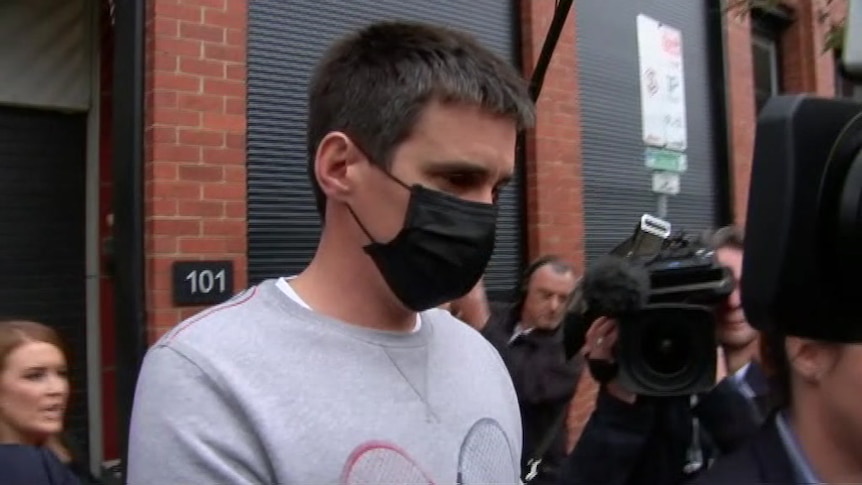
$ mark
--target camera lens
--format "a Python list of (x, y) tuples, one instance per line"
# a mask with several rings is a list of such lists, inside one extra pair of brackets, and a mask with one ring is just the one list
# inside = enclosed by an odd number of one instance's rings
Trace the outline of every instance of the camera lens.
[(691, 351), (692, 347), (688, 334), (694, 329), (678, 321), (664, 322), (659, 321), (652, 324), (642, 341), (641, 354), (647, 367), (656, 374), (667, 377), (671, 377), (684, 373), (692, 361)]

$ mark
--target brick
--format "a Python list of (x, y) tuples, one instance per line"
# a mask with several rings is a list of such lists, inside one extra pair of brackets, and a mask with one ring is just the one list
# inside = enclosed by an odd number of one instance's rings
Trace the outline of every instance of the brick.
[(237, 64), (227, 63), (226, 66), (226, 79), (232, 81), (245, 81), (247, 75), (246, 64)]
[(212, 79), (203, 79), (203, 92), (209, 95), (216, 95), (238, 97), (246, 97), (246, 86), (244, 82), (238, 81), (232, 81)]
[(225, 114), (233, 114), (246, 115), (246, 103), (244, 98), (225, 98)]
[(201, 150), (199, 147), (160, 143), (154, 145), (152, 154), (153, 160), (158, 161), (187, 162), (199, 162), (201, 159)]
[(151, 68), (157, 71), (173, 72), (177, 70), (178, 62), (177, 56), (172, 53), (166, 52), (156, 52), (152, 58), (152, 64)]
[(164, 72), (159, 72), (153, 75), (152, 83), (154, 89), (158, 89), (171, 90), (181, 92), (188, 92), (197, 93), (201, 91), (202, 85), (200, 77), (184, 74)]
[(150, 221), (153, 235), (189, 236), (197, 236), (201, 234), (201, 226), (200, 221), (192, 219), (158, 218), (155, 218)]
[(206, 60), (204, 59), (183, 58), (179, 60), (179, 70), (181, 73), (218, 78), (225, 78), (225, 66), (223, 62)]
[(215, 130), (234, 131), (240, 132), (245, 131), (246, 125), (246, 120), (245, 115), (230, 115), (217, 113), (205, 112), (204, 111), (202, 119), (202, 126), (207, 129)]
[(203, 223), (203, 234), (206, 236), (244, 236), (247, 229), (246, 221), (242, 220), (205, 220)]
[(226, 148), (240, 149), (245, 150), (246, 146), (245, 141), (245, 135), (242, 133), (226, 133)]
[(187, 145), (203, 147), (221, 147), (225, 145), (225, 133), (218, 131), (212, 131), (192, 129), (179, 129), (179, 143), (183, 145)]
[(203, 239), (199, 238), (191, 238), (187, 239), (181, 239), (179, 242), (180, 253), (193, 254), (222, 254), (227, 252), (226, 247), (226, 242), (224, 239), (216, 238), (207, 238)]
[(177, 206), (178, 207), (177, 201), (172, 199), (167, 199), (155, 198), (151, 200), (151, 209), (152, 213), (167, 217), (179, 215), (178, 214)]
[[(220, 166), (202, 165), (181, 165), (179, 168), (179, 179), (183, 181), (200, 182), (220, 182), (224, 180), (224, 172)], [(199, 149), (194, 146), (195, 151)]]
[(230, 218), (243, 218), (243, 219), (247, 217), (247, 207), (246, 202), (244, 199), (243, 201), (229, 202), (225, 202), (225, 217)]
[(245, 164), (246, 160), (246, 151), (241, 149), (215, 148), (203, 148), (202, 159), (206, 163), (222, 165)]
[(206, 24), (211, 25), (218, 26), (230, 29), (245, 29), (247, 26), (246, 16), (239, 13), (239, 9), (232, 5), (233, 8), (229, 11), (225, 12), (221, 12), (216, 10), (206, 10), (204, 13), (204, 19)]
[(145, 94), (145, 105), (149, 107), (152, 106), (157, 106), (161, 108), (177, 108), (177, 93), (172, 91), (155, 90), (151, 90)]
[(223, 218), (225, 213), (224, 203), (220, 201), (202, 200), (182, 200), (178, 202), (178, 211), (181, 216), (186, 217), (196, 218), (202, 221), (208, 218)]
[[(175, 182), (167, 182), (159, 183), (157, 192), (159, 197), (178, 200), (178, 201), (187, 200), (200, 200), (202, 193), (202, 189), (200, 185), (196, 183), (181, 181)], [(150, 198), (155, 195), (150, 194)], [(156, 191), (154, 187), (152, 191)]]
[[(178, 168), (176, 163), (173, 162), (157, 161), (152, 162), (152, 180), (159, 181), (176, 181), (178, 178)], [(162, 212), (158, 212), (156, 213), (162, 214)]]
[(150, 122), (155, 125), (198, 127), (201, 123), (201, 119), (200, 114), (196, 112), (162, 107), (158, 107), (158, 109), (152, 109), (148, 110)]
[(179, 56), (192, 57), (201, 57), (203, 53), (203, 45), (201, 41), (190, 39), (159, 38), (153, 42), (153, 51), (171, 53)]
[(245, 61), (245, 52), (244, 48), (236, 46), (231, 46), (212, 44), (204, 44), (204, 57), (207, 59), (217, 60), (240, 63)]
[(179, 28), (180, 36), (187, 39), (193, 39), (208, 42), (223, 43), (225, 40), (225, 28), (213, 25), (207, 23), (203, 24), (186, 22), (181, 22)]
[(177, 143), (177, 130), (175, 127), (167, 126), (152, 126), (147, 131), (148, 140), (152, 143)]
[(247, 182), (247, 172), (245, 164), (239, 165), (231, 165), (223, 166), (225, 175), (224, 182), (230, 184), (240, 184), (245, 185)]
[(196, 111), (207, 111), (220, 113), (224, 111), (225, 101), (224, 97), (220, 96), (199, 94), (178, 94), (178, 107), (183, 110)]
[(222, 184), (209, 184), (204, 187), (204, 191), (203, 198), (206, 200), (219, 200), (230, 201), (237, 200), (241, 201), (246, 199), (247, 193), (245, 184), (235, 183), (226, 183)]
[(153, 14), (155, 18), (164, 18), (192, 22), (196, 22), (200, 23), (203, 19), (203, 14), (202, 9), (192, 6), (179, 5), (175, 2), (162, 1), (156, 0), (154, 3)]
[(180, 4), (184, 5), (195, 6), (199, 6), (206, 7), (219, 10), (225, 10), (226, 2), (231, 0), (180, 0)]
[(245, 46), (247, 41), (246, 34), (245, 30), (233, 29), (228, 29), (226, 32), (226, 44), (229, 46), (236, 46), (241, 47)]
[(179, 23), (177, 20), (168, 18), (157, 18), (153, 20), (153, 28), (152, 33), (159, 37), (179, 37)]

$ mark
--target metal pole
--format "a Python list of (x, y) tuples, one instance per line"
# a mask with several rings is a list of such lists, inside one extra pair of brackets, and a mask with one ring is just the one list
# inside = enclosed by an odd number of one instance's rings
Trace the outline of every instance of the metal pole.
[(666, 194), (658, 194), (657, 199), (657, 214), (659, 218), (663, 219), (667, 219), (668, 207), (668, 202), (669, 196)]

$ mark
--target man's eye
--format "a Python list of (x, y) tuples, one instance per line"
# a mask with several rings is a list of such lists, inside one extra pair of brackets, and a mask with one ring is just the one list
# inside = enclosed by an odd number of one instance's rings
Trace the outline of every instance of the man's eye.
[(454, 187), (463, 188), (469, 187), (476, 183), (476, 177), (470, 174), (462, 174), (456, 173), (454, 174), (447, 174), (445, 177), (447, 182)]

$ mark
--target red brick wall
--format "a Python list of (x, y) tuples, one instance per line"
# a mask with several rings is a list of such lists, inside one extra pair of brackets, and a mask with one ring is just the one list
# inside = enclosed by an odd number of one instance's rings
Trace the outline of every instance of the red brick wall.
[(174, 260), (229, 259), (234, 260), (235, 288), (246, 286), (246, 162), (245, 144), (246, 122), (246, 47), (247, 5), (245, 0), (148, 0), (146, 34), (145, 135), (146, 303), (151, 342), (184, 318), (196, 313), (200, 308), (174, 308), (171, 297), (171, 265)]
[[(749, 18), (728, 14), (726, 21), (727, 56), (729, 108), (729, 130), (732, 146), (732, 167), (734, 186), (734, 210), (736, 223), (744, 225), (747, 203), (756, 121), (751, 50), (751, 26)], [(787, 93), (812, 92), (825, 96), (834, 96), (834, 61), (831, 53), (824, 53), (824, 40), (830, 24), (821, 14), (828, 12), (835, 19), (842, 18), (846, 13), (846, 0), (836, 0), (827, 9), (825, 0), (798, 0), (785, 3), (793, 10), (795, 20), (780, 38), (783, 79), (782, 87)]]
[[(584, 263), (584, 232), (581, 166), (581, 140), (578, 90), (575, 10), (573, 6), (551, 61), (537, 105), (538, 115), (536, 128), (528, 134), (526, 141), (526, 182), (528, 251), (530, 259), (549, 253), (559, 254), (582, 268)], [(526, 76), (530, 76), (539, 56), (554, 12), (554, 2), (548, 1), (521, 2), (522, 56)], [(575, 441), (591, 411), (597, 387), (587, 375), (581, 382), (573, 402), (567, 425), (571, 444)]]

